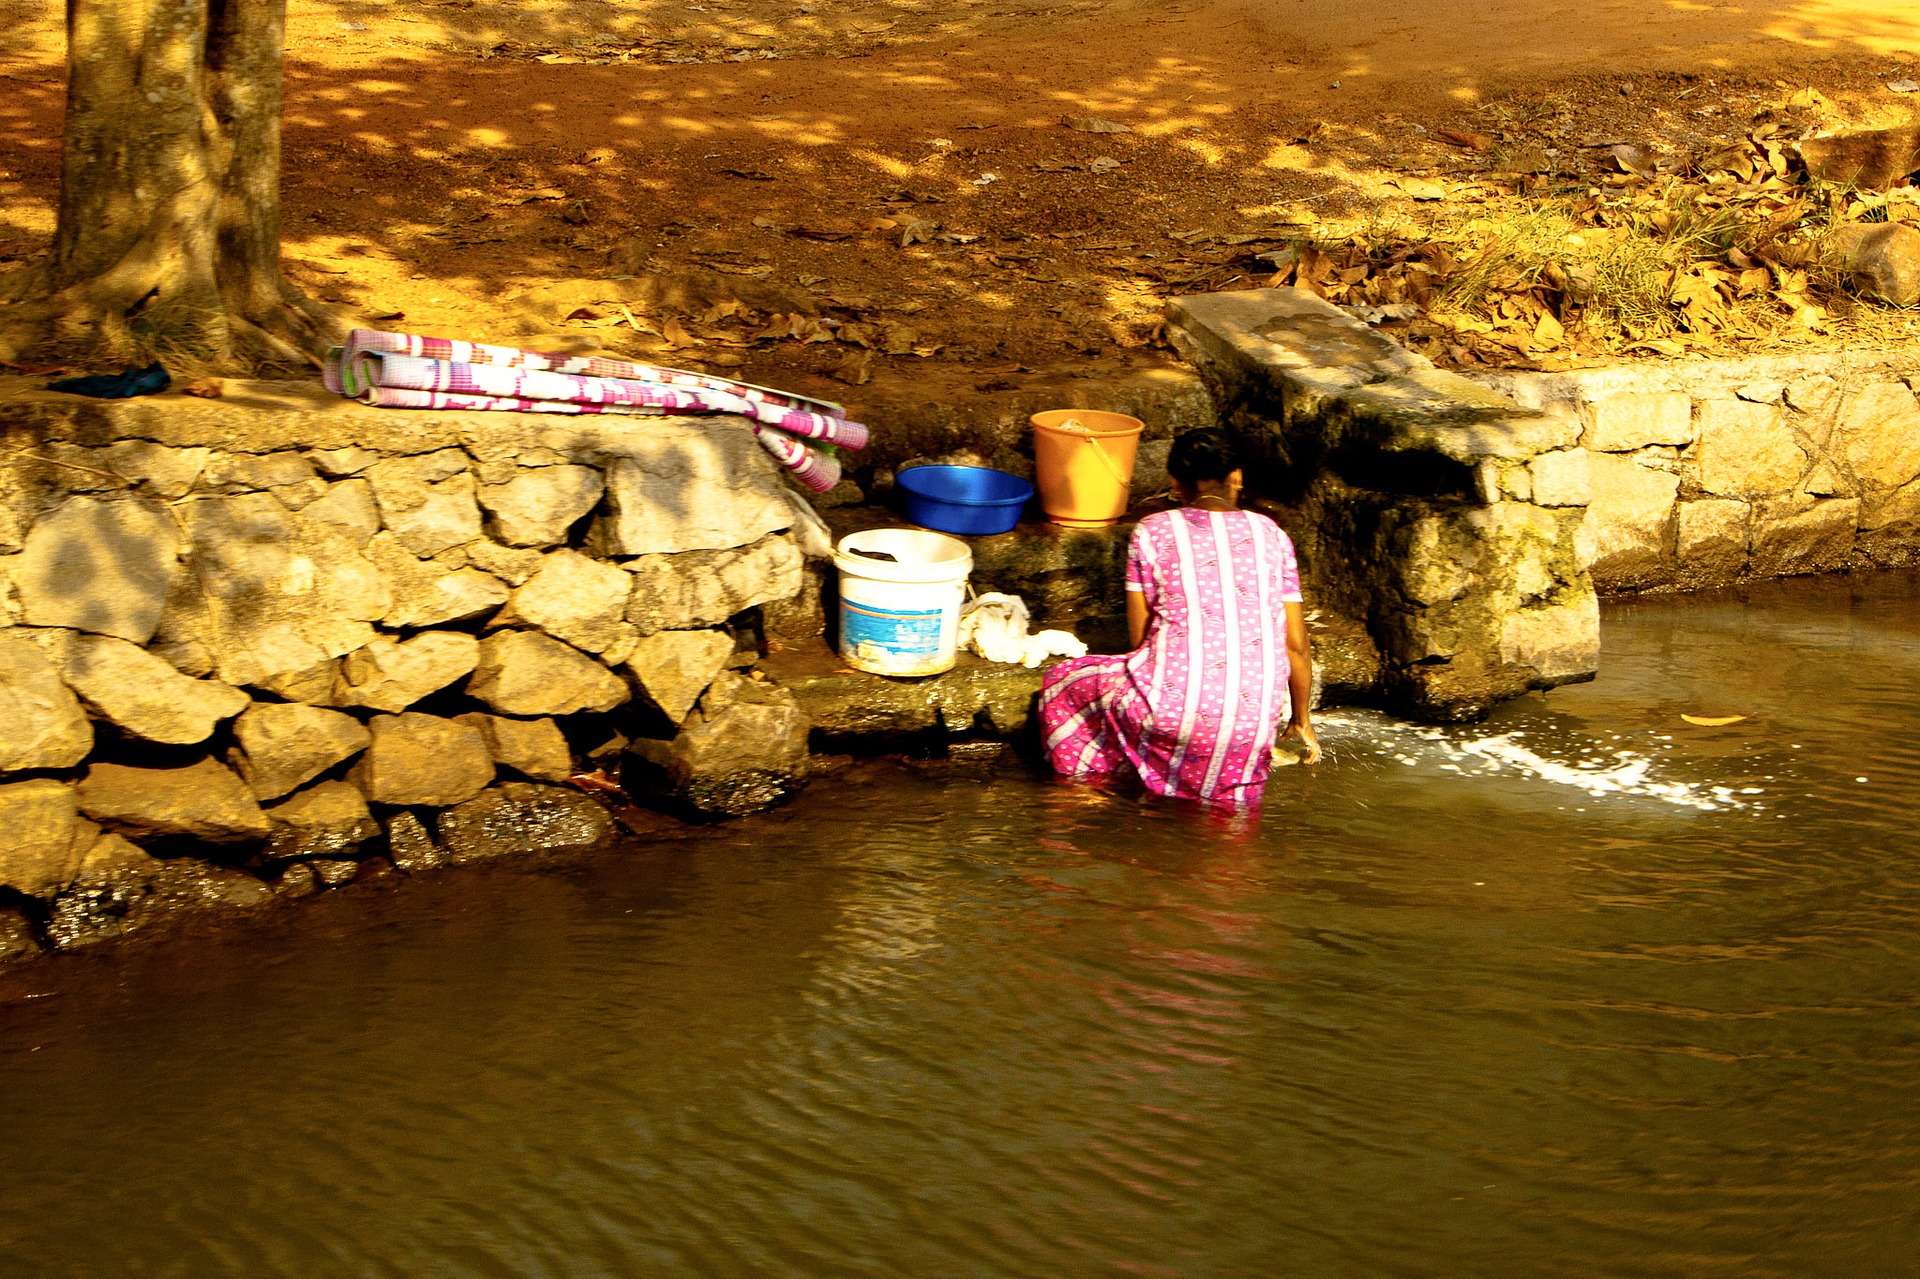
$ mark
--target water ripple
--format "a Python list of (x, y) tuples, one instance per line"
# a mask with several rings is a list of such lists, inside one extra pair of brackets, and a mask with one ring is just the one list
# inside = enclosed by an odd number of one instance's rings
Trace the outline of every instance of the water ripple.
[[(1920, 779), (1920, 578), (1898, 575), (1612, 608), (1604, 681), (1509, 705), (1489, 726), (1424, 730), (1361, 712), (1326, 717), (1332, 763), (1278, 776), (1264, 815), (1239, 823), (1038, 782), (868, 771), (859, 804), (823, 787), (772, 818), (616, 854), (563, 875), (466, 874), (325, 899), (261, 934), (60, 965), (60, 997), (0, 1008), (0, 1254), (35, 1257), (37, 1274), (303, 1275), (1431, 1275), (1437, 1273), (1746, 1276), (1909, 1273), (1920, 1234), (1920, 887), (1906, 813)], [(1686, 725), (1684, 713), (1747, 715), (1720, 729)]]

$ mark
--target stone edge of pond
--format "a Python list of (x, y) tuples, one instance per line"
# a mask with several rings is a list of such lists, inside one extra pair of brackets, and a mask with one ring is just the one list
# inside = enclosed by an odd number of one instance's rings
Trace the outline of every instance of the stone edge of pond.
[(820, 602), (803, 544), (810, 514), (739, 419), (651, 417), (645, 424), (513, 414), (380, 412), (295, 382), (229, 382), (218, 400), (169, 395), (112, 403), (53, 394), (15, 378), (0, 380), (0, 827), (0, 961), (141, 931), (163, 919), (237, 912), (386, 873), (599, 846), (614, 818), (570, 779), (614, 793), (623, 778), (688, 814), (730, 815), (779, 799), (806, 769), (806, 724), (794, 701), (752, 668), (777, 634), (819, 634)]

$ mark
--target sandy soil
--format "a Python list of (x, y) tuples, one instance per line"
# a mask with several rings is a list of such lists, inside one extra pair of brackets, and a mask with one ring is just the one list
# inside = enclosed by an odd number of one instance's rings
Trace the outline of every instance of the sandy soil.
[[(1912, 101), (1884, 88), (1920, 68), (1920, 0), (1187, 0), (890, 0), (608, 0), (511, 4), (474, 0), (387, 4), (292, 0), (284, 168), (289, 274), (310, 290), (388, 325), (483, 336), (551, 335), (860, 399), (857, 386), (956, 368), (986, 381), (1082, 361), (1155, 361), (1158, 317), (1166, 296), (1248, 282), (1235, 235), (1325, 222), (1445, 216), (1395, 183), (1406, 175), (1468, 175), (1476, 161), (1435, 135), (1498, 128), (1506, 146), (1526, 147), (1530, 120), (1585, 134), (1702, 147), (1742, 135), (1756, 110), (1801, 86), (1818, 87), (1837, 116), (1860, 122), (1910, 118)], [(0, 265), (38, 252), (51, 229), (62, 93), (61, 32), (41, 0), (0, 0), (10, 39), (0, 58)]]

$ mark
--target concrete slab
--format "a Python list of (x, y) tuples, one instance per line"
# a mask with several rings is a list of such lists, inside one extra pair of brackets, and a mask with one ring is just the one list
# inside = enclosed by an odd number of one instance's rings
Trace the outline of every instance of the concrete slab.
[(1432, 365), (1316, 295), (1294, 288), (1267, 288), (1184, 296), (1171, 301), (1168, 326), (1177, 348), (1206, 375), (1227, 383), (1271, 383), (1279, 370), (1327, 394), (1335, 394), (1398, 375), (1429, 369)]

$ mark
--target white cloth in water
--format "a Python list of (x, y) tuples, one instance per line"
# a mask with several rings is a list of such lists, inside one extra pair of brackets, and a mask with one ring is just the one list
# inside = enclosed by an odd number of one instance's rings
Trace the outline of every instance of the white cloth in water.
[(959, 624), (958, 643), (990, 661), (1036, 668), (1050, 656), (1079, 657), (1087, 654), (1087, 646), (1068, 632), (1055, 629), (1029, 633), (1030, 614), (1026, 603), (1016, 595), (995, 592), (979, 595), (965, 605)]

